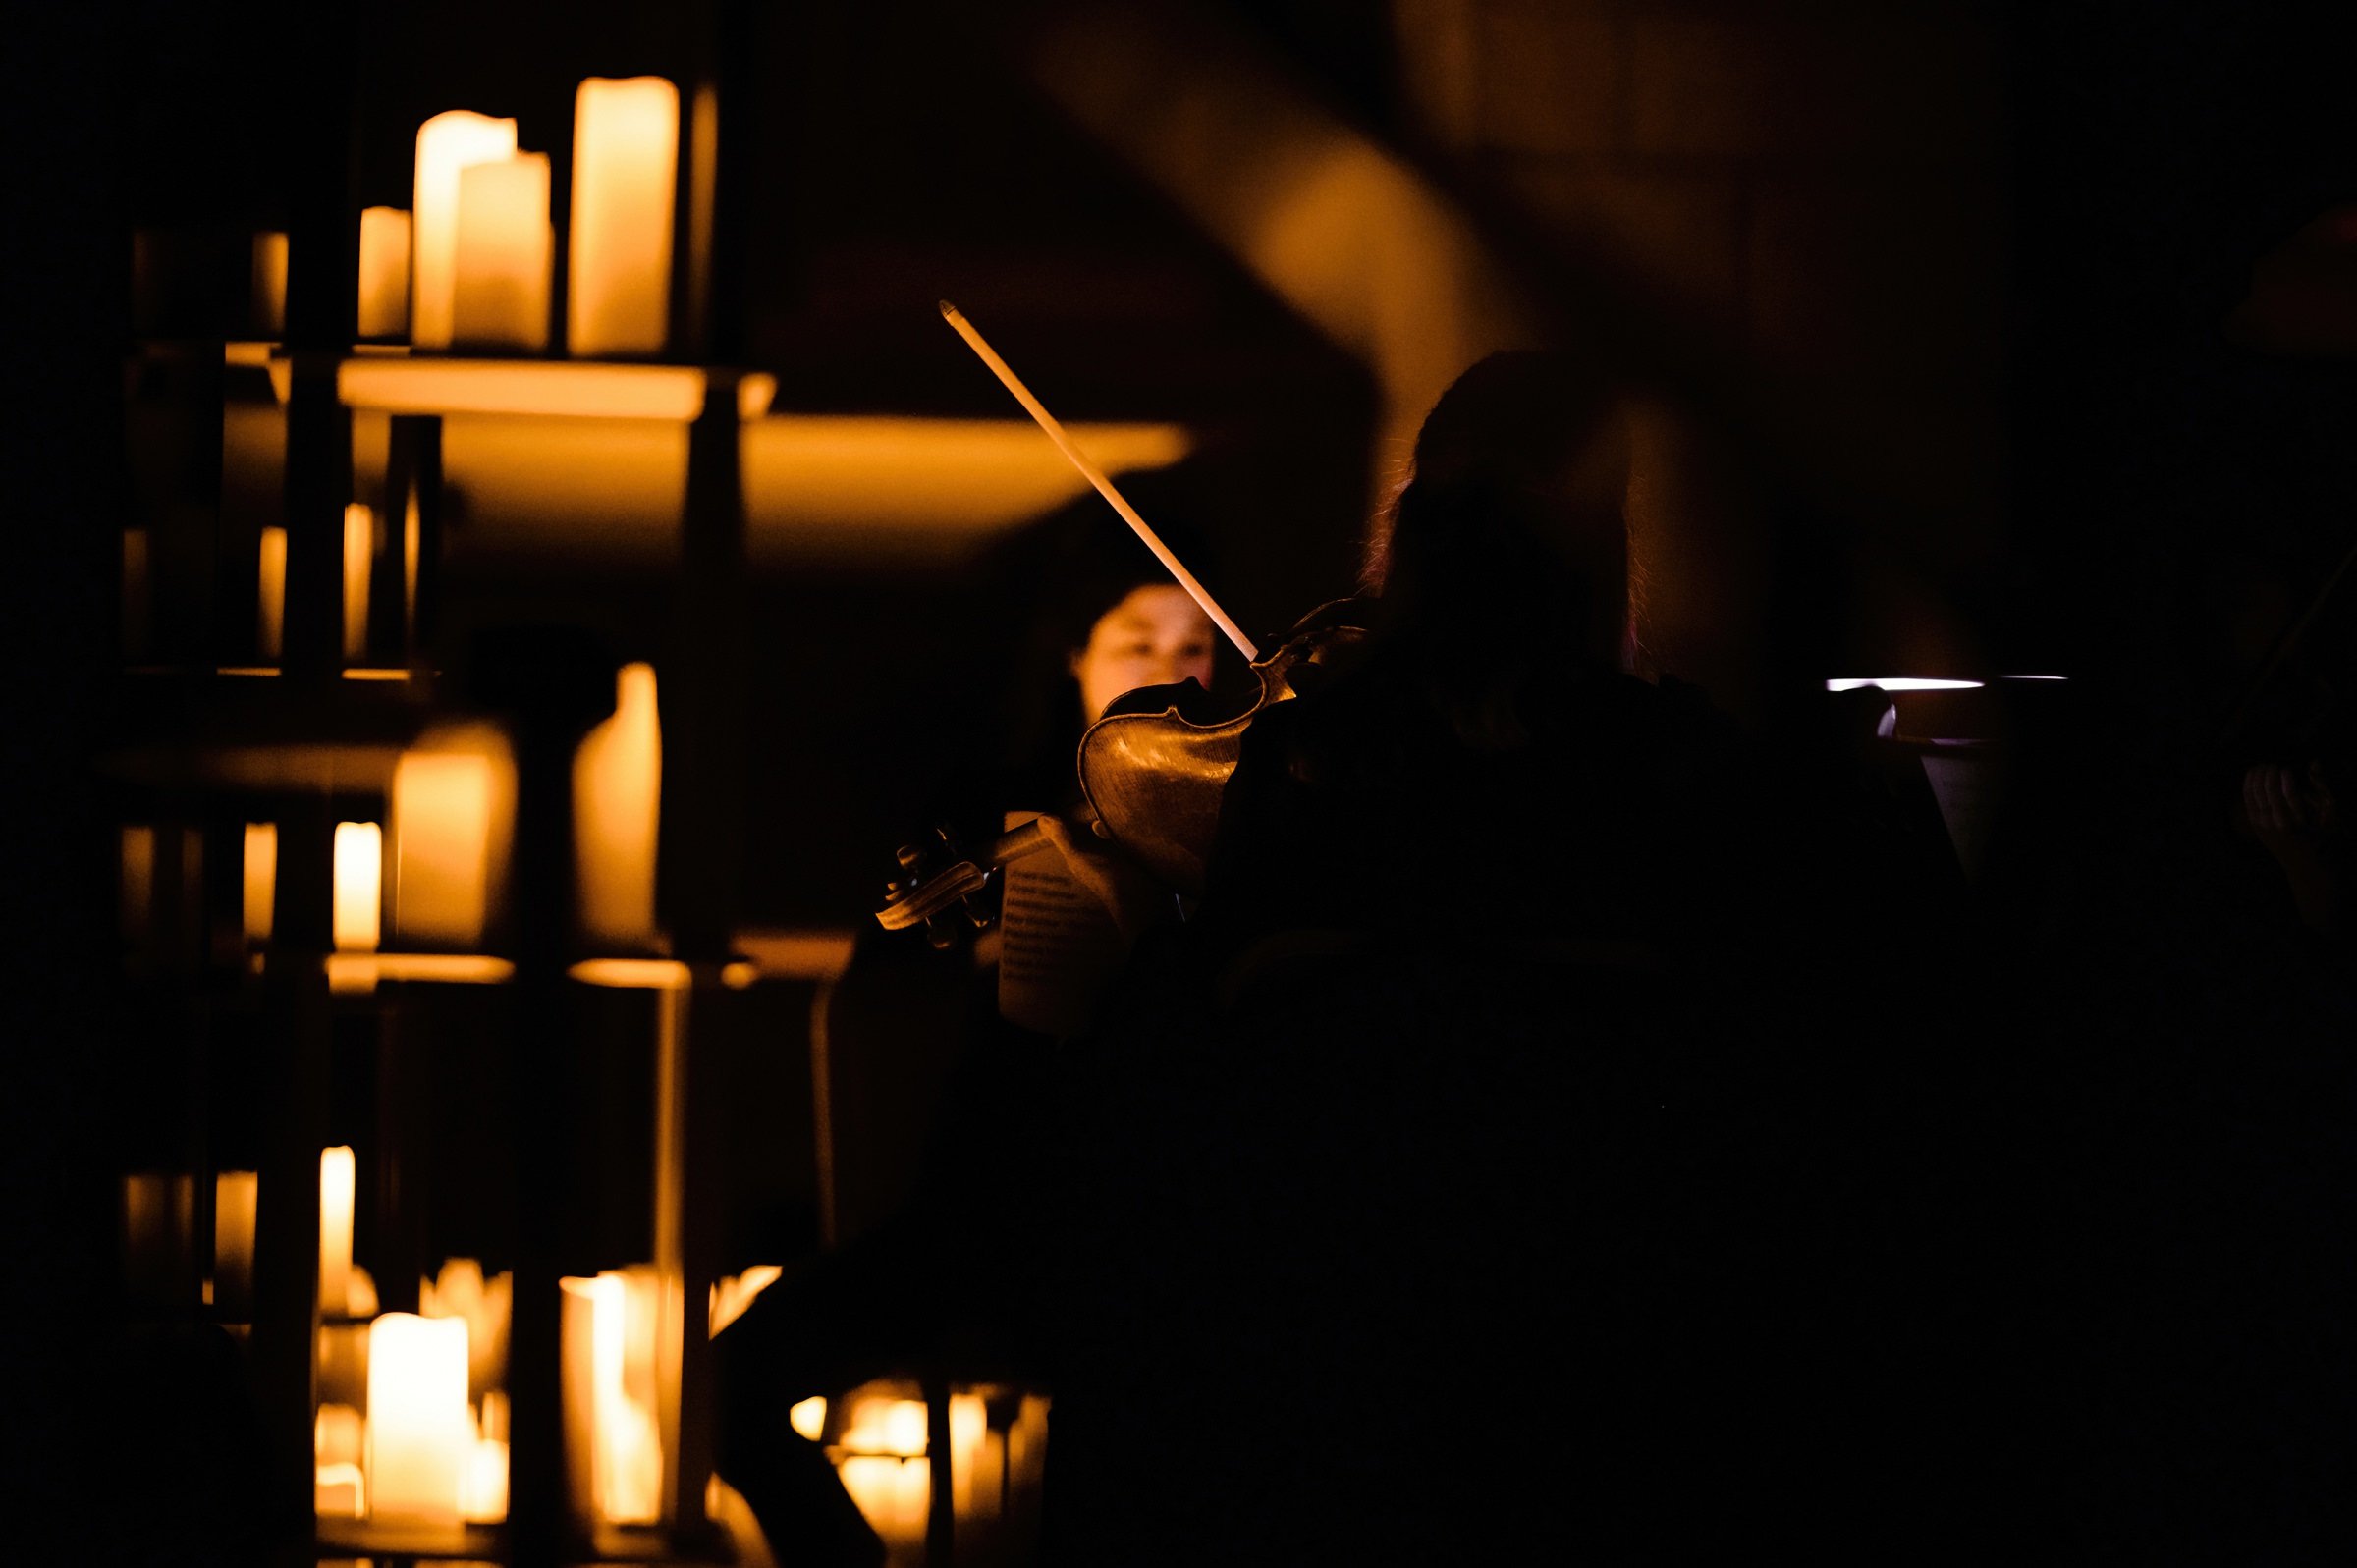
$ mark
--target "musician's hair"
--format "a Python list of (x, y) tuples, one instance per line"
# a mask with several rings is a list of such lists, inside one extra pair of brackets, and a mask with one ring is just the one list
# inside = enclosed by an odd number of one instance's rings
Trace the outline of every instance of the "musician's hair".
[(1509, 689), (1539, 672), (1617, 663), (1628, 623), (1628, 552), (1622, 503), (1626, 472), (1625, 422), (1619, 389), (1570, 353), (1518, 350), (1490, 355), (1463, 373), (1439, 400), (1418, 433), (1412, 476), (1374, 522), (1363, 563), (1362, 585), (1380, 597), (1386, 624), (1415, 629), (1435, 660), (1447, 706), (1467, 733), (1494, 730), (1502, 740), (1517, 730)]

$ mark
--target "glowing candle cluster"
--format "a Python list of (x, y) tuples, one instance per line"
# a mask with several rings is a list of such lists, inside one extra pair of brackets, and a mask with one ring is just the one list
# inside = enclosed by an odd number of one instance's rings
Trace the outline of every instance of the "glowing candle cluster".
[[(554, 248), (549, 157), (518, 148), (517, 122), (455, 109), (425, 121), (418, 134), (411, 213), (409, 325), (415, 348), (540, 352), (548, 346)], [(659, 77), (587, 80), (576, 90), (569, 245), (567, 332), (573, 353), (594, 356), (660, 354), (668, 344), (680, 114), (677, 87)], [(396, 209), (373, 209), (381, 236), (372, 259), (363, 218), (363, 336), (395, 329), (388, 298)]]

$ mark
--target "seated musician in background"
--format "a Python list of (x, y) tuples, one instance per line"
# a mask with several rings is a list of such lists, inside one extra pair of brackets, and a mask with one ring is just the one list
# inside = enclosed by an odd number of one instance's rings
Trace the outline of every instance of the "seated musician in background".
[[(868, 1561), (876, 1548), (844, 1513), (814, 1447), (790, 1431), (785, 1412), (796, 1398), (838, 1394), (872, 1378), (952, 1364), (960, 1379), (1038, 1379), (1035, 1349), (1020, 1324), (1008, 1321), (990, 1278), (1010, 1251), (971, 1207), (997, 1200), (1001, 1167), (1038, 1135), (1046, 1041), (1000, 1018), (994, 976), (998, 929), (936, 952), (915, 932), (884, 933), (870, 924), (823, 1006), (840, 1101), (837, 1154), (842, 1249), (773, 1285), (722, 1338), (722, 1395), (728, 1406), (719, 1467), (746, 1495), (773, 1540), (819, 1563)], [(1033, 603), (997, 706), (998, 745), (942, 785), (941, 815), (965, 844), (987, 844), (1010, 816), (1071, 812), (1081, 804), (1074, 759), (1080, 734), (1118, 695), (1142, 686), (1214, 681), (1214, 628), (1202, 612), (1092, 495), (1029, 527), (982, 570), (1007, 585), (998, 602)], [(1199, 561), (1186, 514), (1201, 503), (1189, 473), (1135, 475), (1126, 482)]]

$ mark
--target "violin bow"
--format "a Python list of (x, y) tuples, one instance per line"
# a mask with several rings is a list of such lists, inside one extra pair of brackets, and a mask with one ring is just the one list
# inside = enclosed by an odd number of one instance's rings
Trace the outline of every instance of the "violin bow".
[(1039, 425), (1067, 460), (1082, 474), (1249, 663), (1257, 663), (1259, 655), (1254, 644), (1130, 505), (1100, 467), (1080, 450), (1061, 425), (951, 301), (940, 300), (941, 314)]

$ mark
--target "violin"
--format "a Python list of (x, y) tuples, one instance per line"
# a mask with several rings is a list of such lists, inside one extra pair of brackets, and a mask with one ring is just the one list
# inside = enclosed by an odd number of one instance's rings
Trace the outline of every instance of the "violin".
[[(945, 300), (940, 311), (1067, 458), (1091, 483), (1246, 659), (1257, 682), (1257, 695), (1241, 712), (1222, 718), (1209, 712), (1209, 696), (1195, 679), (1135, 690), (1116, 700), (1082, 736), (1076, 761), (1091, 831), (1176, 893), (1200, 897), (1224, 787), (1238, 764), (1243, 736), (1257, 716), (1274, 704), (1293, 698), (1295, 673), (1366, 637), (1349, 613), (1354, 601), (1337, 601), (1310, 612), (1266, 658), (957, 308)], [(1008, 832), (983, 854), (968, 854), (945, 828), (897, 851), (902, 875), (891, 882), (876, 918), (887, 931), (924, 925), (934, 946), (947, 946), (962, 927), (985, 928), (994, 916), (979, 898), (1009, 865), (1050, 845), (1044, 830), (1033, 822)]]

